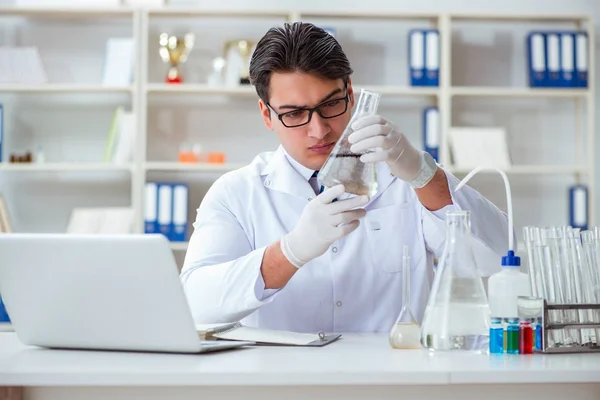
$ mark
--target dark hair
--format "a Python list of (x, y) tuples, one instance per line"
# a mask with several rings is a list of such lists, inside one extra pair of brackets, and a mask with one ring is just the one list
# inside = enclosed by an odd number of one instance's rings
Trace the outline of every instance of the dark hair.
[(353, 70), (341, 46), (333, 36), (324, 30), (310, 23), (302, 22), (295, 22), (291, 24), (286, 22), (282, 27), (274, 27), (268, 30), (258, 43), (250, 61), (249, 72), (250, 82), (255, 86), (258, 96), (264, 101), (268, 102), (270, 80), (272, 72), (293, 72), (298, 71), (312, 74), (329, 79), (342, 79), (346, 83)]

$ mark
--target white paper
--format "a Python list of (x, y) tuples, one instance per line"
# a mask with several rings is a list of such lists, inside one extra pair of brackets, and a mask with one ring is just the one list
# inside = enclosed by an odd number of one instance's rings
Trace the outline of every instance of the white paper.
[(39, 53), (36, 47), (22, 47), (0, 46), (0, 83), (27, 84), (33, 85), (47, 83), (47, 75), (42, 63)]
[(67, 229), (67, 234), (128, 234), (132, 233), (134, 218), (134, 209), (127, 207), (109, 207), (105, 208), (74, 208), (71, 214)]
[(133, 75), (133, 69), (135, 57), (135, 46), (132, 38), (112, 38), (107, 41), (106, 50), (106, 56), (103, 74), (103, 85), (125, 86), (131, 84)]
[(454, 163), (458, 168), (471, 169), (478, 166), (504, 168), (505, 169), (511, 167), (511, 162), (507, 142), (505, 129), (500, 127), (451, 127), (449, 138)]
[(228, 332), (215, 335), (217, 337), (221, 339), (244, 341), (250, 341), (260, 343), (265, 343), (289, 345), (306, 345), (314, 341), (319, 339), (318, 335), (314, 334), (299, 333), (287, 331), (273, 330), (268, 330), (251, 327), (246, 327), (244, 326)]

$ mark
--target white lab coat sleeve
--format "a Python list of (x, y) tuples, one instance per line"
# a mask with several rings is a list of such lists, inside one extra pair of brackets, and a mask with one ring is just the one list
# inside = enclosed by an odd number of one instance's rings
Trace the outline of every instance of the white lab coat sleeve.
[(264, 283), (260, 269), (266, 247), (254, 249), (239, 221), (229, 208), (226, 201), (226, 192), (218, 185), (213, 185), (203, 200), (199, 208), (180, 276), (189, 306), (196, 324), (235, 322), (244, 318), (263, 305), (271, 301), (278, 290), (265, 290)]
[[(442, 255), (445, 243), (446, 228), (445, 223), (445, 212), (449, 210), (471, 210), (471, 228), (473, 240), (473, 250), (476, 262), (482, 276), (489, 276), (501, 270), (501, 258), (508, 252), (508, 216), (478, 192), (467, 185), (463, 186), (459, 191), (455, 192), (456, 187), (460, 182), (455, 176), (444, 170), (452, 198), (452, 204), (433, 212), (422, 206), (422, 213), (423, 233), (427, 247), (438, 257)], [(516, 236), (514, 230), (512, 233), (516, 247)]]

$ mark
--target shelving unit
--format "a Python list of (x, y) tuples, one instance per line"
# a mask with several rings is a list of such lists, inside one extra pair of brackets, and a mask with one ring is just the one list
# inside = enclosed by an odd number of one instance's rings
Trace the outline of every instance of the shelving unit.
[[(198, 36), (197, 44), (184, 68), (190, 80), (180, 85), (163, 84), (162, 75), (166, 70), (156, 54), (157, 32), (164, 27), (175, 34), (199, 30), (215, 21), (237, 21), (221, 28), (219, 34), (235, 36), (250, 32), (254, 37), (275, 23), (304, 20), (324, 25), (344, 27), (339, 39), (356, 68), (353, 86), (356, 91), (364, 88), (382, 93), (390, 113), (402, 112), (398, 101), (409, 101), (414, 112), (415, 106), (436, 105), (441, 112), (441, 163), (453, 173), (463, 175), (469, 172), (452, 166), (448, 144), (448, 134), (456, 112), (455, 101), (467, 99), (506, 102), (514, 101), (572, 101), (575, 108), (573, 114), (577, 122), (572, 130), (572, 140), (577, 146), (577, 154), (563, 165), (548, 162), (515, 165), (505, 172), (521, 180), (558, 175), (565, 179), (588, 184), (590, 200), (590, 221), (594, 223), (595, 205), (594, 134), (595, 85), (593, 73), (589, 75), (588, 88), (531, 88), (526, 85), (500, 86), (462, 84), (452, 79), (454, 64), (452, 34), (458, 25), (466, 23), (570, 24), (577, 29), (586, 29), (590, 37), (594, 37), (593, 23), (588, 15), (493, 15), (471, 14), (327, 12), (287, 10), (265, 11), (218, 11), (195, 8), (120, 9), (53, 9), (0, 7), (0, 18), (10, 16), (28, 19), (33, 23), (46, 19), (79, 21), (83, 18), (98, 20), (120, 18), (130, 22), (136, 46), (135, 80), (130, 86), (108, 87), (93, 82), (51, 83), (44, 85), (14, 85), (0, 84), (0, 103), (2, 95), (55, 95), (66, 96), (85, 93), (100, 100), (109, 95), (127, 95), (129, 106), (136, 115), (138, 130), (135, 155), (132, 163), (125, 165), (111, 165), (92, 160), (88, 162), (55, 162), (27, 165), (0, 163), (0, 178), (11, 171), (32, 174), (47, 171), (70, 173), (103, 172), (128, 172), (130, 177), (130, 204), (136, 211), (136, 232), (143, 232), (143, 192), (145, 181), (173, 176), (179, 179), (203, 179), (207, 186), (221, 174), (241, 167), (253, 158), (255, 149), (271, 149), (276, 143), (275, 138), (262, 134), (260, 118), (257, 111), (255, 90), (252, 86), (218, 87), (207, 85), (205, 75), (211, 56), (218, 53), (219, 38)], [(381, 39), (351, 34), (352, 30), (370, 23), (392, 30), (405, 23), (386, 44), (397, 42), (399, 48), (406, 49), (407, 41), (402, 35), (414, 26), (440, 29), (440, 87), (413, 87), (408, 84), (408, 73), (397, 71), (385, 77), (392, 64), (381, 67), (382, 74), (367, 74), (365, 68), (376, 68), (373, 61), (365, 65), (358, 47), (353, 47), (356, 42)], [(206, 137), (210, 146), (224, 143), (228, 146), (248, 147), (248, 154), (232, 152), (225, 164), (189, 164), (177, 162), (175, 150), (180, 142)], [(248, 130), (259, 143), (255, 147), (247, 146), (252, 141), (228, 125), (221, 128), (218, 122), (233, 124), (237, 118), (242, 125), (248, 120)], [(394, 64), (406, 68), (406, 52), (395, 49), (391, 50)], [(420, 145), (418, 125), (422, 116), (418, 115), (411, 120), (414, 126), (405, 128), (418, 138), (411, 138), (415, 145)], [(190, 203), (189, 217), (191, 221), (203, 193), (198, 190)], [(594, 71), (594, 46), (589, 46), (589, 71)], [(172, 244), (173, 250), (182, 253), (187, 247), (187, 242)], [(227, 116), (226, 110), (236, 110), (233, 118)], [(404, 127), (405, 120), (395, 120)], [(9, 157), (5, 148), (4, 160)], [(374, 52), (386, 56), (385, 51)], [(186, 132), (179, 132), (180, 124)], [(523, 64), (522, 75), (527, 74)], [(520, 42), (525, 46), (524, 36)]]
[(0, 163), (0, 171), (27, 171), (36, 172), (43, 171), (56, 172), (63, 171), (67, 172), (88, 171), (123, 171), (132, 172), (135, 168), (133, 164), (125, 164), (121, 165), (117, 164), (101, 163)]

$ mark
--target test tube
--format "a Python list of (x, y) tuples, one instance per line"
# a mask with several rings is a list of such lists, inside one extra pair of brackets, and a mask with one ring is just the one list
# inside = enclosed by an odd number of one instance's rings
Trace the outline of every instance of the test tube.
[(535, 242), (534, 237), (534, 227), (527, 226), (523, 228), (524, 240), (526, 248), (528, 259), (528, 267), (530, 287), (531, 291), (531, 295), (536, 297), (540, 297), (541, 295), (539, 288), (539, 270), (540, 266), (537, 261), (535, 256), (534, 247)]
[[(578, 228), (570, 228), (568, 232), (573, 264), (573, 271), (575, 294), (575, 302), (578, 304), (593, 303), (594, 301), (591, 295), (591, 278), (589, 274), (586, 257), (583, 253), (581, 241), (581, 230)], [(582, 340), (581, 344), (594, 343), (595, 334), (593, 329), (585, 329), (581, 331)], [(592, 310), (578, 310), (579, 322), (588, 323), (593, 321)]]
[[(598, 268), (598, 261), (596, 251), (596, 247), (594, 231), (581, 231), (582, 251), (584, 255), (582, 264), (583, 268), (583, 280), (586, 282), (584, 295), (586, 299), (585, 302), (588, 303), (596, 304), (600, 303), (600, 280), (596, 272)], [(589, 310), (590, 321), (594, 323), (600, 323), (600, 311), (596, 310)], [(595, 329), (592, 341), (598, 345), (600, 338), (600, 329)]]
[[(552, 257), (555, 252), (553, 250), (552, 241), (553, 241), (551, 228), (545, 228), (540, 230), (540, 238), (542, 245), (541, 247), (543, 252), (543, 268), (545, 277), (544, 284), (546, 292), (544, 296), (550, 304), (560, 304), (562, 301), (559, 295), (561, 291), (557, 290), (557, 285), (555, 277), (556, 273), (554, 265), (556, 257)], [(552, 341), (554, 346), (562, 346), (565, 342), (565, 336), (562, 331), (554, 330), (552, 332)], [(563, 323), (562, 312), (553, 309), (549, 314), (550, 323)]]
[(541, 317), (537, 317), (537, 322), (535, 328), (535, 346), (536, 350), (543, 350), (543, 340), (542, 336), (543, 330), (543, 322)]

